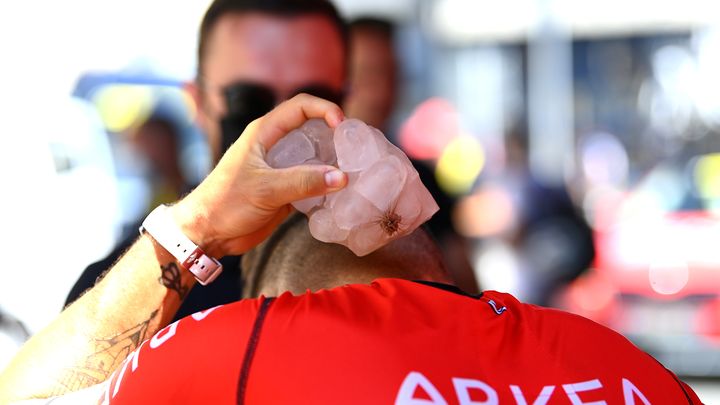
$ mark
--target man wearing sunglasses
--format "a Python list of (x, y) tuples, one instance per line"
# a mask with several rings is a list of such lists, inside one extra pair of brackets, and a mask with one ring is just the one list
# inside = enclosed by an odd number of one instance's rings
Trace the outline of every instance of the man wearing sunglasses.
[[(196, 81), (185, 85), (197, 105), (197, 123), (206, 135), (215, 164), (251, 121), (265, 114), (282, 101), (300, 93), (306, 93), (341, 104), (346, 77), (347, 31), (344, 23), (331, 3), (324, 0), (215, 0), (208, 9), (200, 25)], [(174, 290), (185, 301), (176, 315), (177, 319), (214, 306), (231, 302), (240, 298), (242, 285), (238, 256), (221, 258), (224, 270), (214, 282), (203, 288), (188, 289), (179, 284), (181, 270), (171, 264), (163, 270), (158, 287)], [(135, 235), (123, 241), (107, 258), (88, 266), (72, 289), (66, 301), (67, 306), (90, 289), (130, 246), (137, 239)]]
[(280, 102), (300, 93), (306, 93), (340, 103), (345, 82), (347, 36), (346, 27), (331, 4), (323, 0), (217, 0), (210, 6), (200, 27), (197, 80), (187, 86), (198, 107), (198, 123), (207, 135), (216, 160), (244, 129), (249, 122), (268, 112)]

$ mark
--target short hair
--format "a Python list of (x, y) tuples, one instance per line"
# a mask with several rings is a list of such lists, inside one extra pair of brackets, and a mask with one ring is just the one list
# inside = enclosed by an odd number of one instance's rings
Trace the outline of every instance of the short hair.
[(265, 241), (243, 256), (242, 267), (244, 277), (243, 298), (256, 297), (262, 288), (270, 283), (279, 291), (292, 291), (298, 293), (308, 290), (315, 291), (354, 282), (356, 278), (370, 281), (371, 279), (385, 277), (450, 282), (450, 277), (443, 264), (442, 255), (437, 244), (425, 228), (421, 227), (405, 237), (396, 240), (366, 256), (358, 257), (343, 245), (321, 242), (312, 237), (309, 231), (307, 216), (295, 212)]
[(371, 16), (362, 16), (354, 19), (348, 23), (348, 28), (350, 32), (359, 31), (370, 31), (381, 35), (389, 39), (393, 38), (395, 29), (394, 23), (387, 19)]
[(341, 37), (342, 42), (347, 52), (348, 44), (348, 33), (346, 24), (332, 3), (327, 0), (214, 0), (205, 13), (200, 26), (197, 58), (198, 62), (197, 69), (198, 78), (202, 78), (202, 65), (207, 51), (208, 41), (212, 31), (217, 23), (224, 15), (257, 12), (283, 17), (291, 17), (303, 15), (314, 14), (325, 16), (333, 23)]

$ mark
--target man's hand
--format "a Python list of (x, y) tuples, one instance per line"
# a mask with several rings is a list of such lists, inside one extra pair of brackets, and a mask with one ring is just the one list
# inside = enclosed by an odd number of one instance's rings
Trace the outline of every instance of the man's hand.
[(347, 176), (333, 166), (311, 165), (299, 166), (283, 169), (272, 169), (265, 161), (266, 152), (281, 138), (310, 118), (324, 118), (330, 127), (336, 127), (345, 117), (338, 106), (328, 101), (307, 95), (301, 94), (281, 104), (271, 112), (251, 123), (210, 174), (192, 193), (172, 207), (173, 216), (187, 236), (212, 256), (217, 257), (245, 252), (265, 239), (288, 214), (291, 210), (290, 202), (338, 190), (347, 184)]
[[(179, 272), (173, 282), (181, 285), (184, 289), (172, 288), (167, 281), (165, 269), (177, 267), (176, 259), (147, 236), (143, 234), (98, 284), (65, 310), (58, 318), (27, 342), (0, 376), (0, 404), (31, 398), (44, 398), (76, 391), (105, 381), (128, 354), (172, 319), (184, 297), (183, 290), (191, 288), (195, 281), (190, 272)], [(187, 236), (214, 257), (246, 251), (264, 239), (290, 211), (289, 202), (343, 188), (347, 182), (345, 174), (331, 166), (301, 166), (285, 169), (272, 169), (265, 162), (265, 152), (287, 133), (311, 118), (323, 118), (333, 128), (344, 119), (339, 106), (304, 94), (282, 104), (265, 116), (249, 125), (240, 138), (228, 151), (218, 165), (196, 190), (172, 207), (172, 214)]]

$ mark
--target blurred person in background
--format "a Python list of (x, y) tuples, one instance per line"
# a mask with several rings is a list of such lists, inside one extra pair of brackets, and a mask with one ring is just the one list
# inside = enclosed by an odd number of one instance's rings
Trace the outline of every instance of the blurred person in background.
[(585, 272), (592, 264), (595, 254), (592, 230), (579, 209), (575, 205), (564, 185), (549, 185), (537, 180), (528, 167), (527, 136), (521, 131), (514, 131), (506, 137), (507, 160), (506, 181), (517, 196), (518, 224), (509, 237), (512, 245), (519, 256), (524, 277), (523, 286), (526, 301), (545, 306), (553, 305), (559, 291), (569, 283)]
[[(397, 100), (398, 84), (398, 65), (394, 44), (395, 24), (388, 19), (372, 16), (363, 16), (355, 19), (349, 23), (350, 48), (349, 67), (349, 90), (344, 103), (345, 110), (349, 117), (361, 119), (368, 124), (383, 131), (389, 139), (393, 139), (388, 124)], [(455, 231), (452, 224), (451, 215), (455, 201), (442, 191), (429, 164), (410, 158), (424, 183), (440, 207), (440, 211), (429, 220), (429, 228), (440, 244), (445, 262), (453, 277), (457, 286), (469, 293), (479, 293), (479, 287), (469, 260), (469, 242)]]
[[(251, 121), (263, 115), (280, 102), (298, 93), (308, 93), (339, 103), (342, 99), (346, 76), (347, 33), (345, 24), (332, 4), (324, 0), (216, 0), (209, 6), (201, 22), (197, 54), (198, 66), (195, 81), (186, 85), (186, 89), (193, 98), (197, 107), (197, 123), (206, 136), (215, 163)], [(180, 269), (171, 264), (165, 268), (159, 284), (144, 288), (175, 289), (185, 301), (177, 314), (178, 319), (189, 314), (240, 298), (242, 289), (239, 257), (228, 256), (221, 259), (224, 269), (218, 280), (204, 288), (186, 289), (179, 284)], [(122, 241), (107, 257), (91, 265), (85, 270), (69, 293), (65, 305), (69, 305), (95, 284), (137, 238), (136, 234)]]
[(349, 90), (344, 105), (347, 116), (361, 119), (369, 125), (385, 131), (389, 120), (393, 112), (397, 97), (397, 86), (398, 64), (394, 47), (394, 24), (389, 20), (378, 17), (365, 16), (357, 18), (349, 22), (350, 48), (349, 68), (350, 72), (349, 83)]
[[(147, 231), (101, 282), (27, 343), (0, 377), (0, 403), (43, 397), (25, 404), (105, 404), (288, 404), (451, 404), (701, 404), (696, 394), (674, 374), (616, 332), (576, 315), (521, 303), (509, 294), (490, 291), (469, 295), (451, 285), (438, 248), (422, 228), (366, 256), (358, 257), (341, 245), (320, 243), (310, 235), (305, 217), (297, 214), (280, 224), (291, 211), (290, 201), (336, 191), (347, 185), (347, 175), (332, 166), (311, 165), (272, 170), (264, 160), (264, 152), (307, 119), (322, 118), (333, 128), (344, 119), (339, 107), (325, 100), (305, 95), (295, 97), (247, 127), (240, 140), (231, 147), (208, 177), (186, 197), (161, 214), (180, 232), (199, 242), (211, 255), (238, 254), (268, 241), (246, 257), (245, 271), (256, 272), (257, 288), (264, 297), (212, 308), (168, 325), (134, 350), (116, 346), (118, 326), (130, 315), (141, 290), (112, 295), (112, 284), (123, 280), (134, 284), (151, 281), (172, 256), (173, 246), (156, 229)], [(132, 339), (145, 340), (149, 323), (167, 324), (177, 299), (132, 330)], [(90, 364), (114, 356), (121, 358), (108, 373), (97, 374)], [(60, 377), (67, 396), (51, 398), (53, 378)], [(88, 384), (88, 375), (96, 377), (96, 384)]]
[(151, 188), (151, 202), (149, 206), (153, 208), (158, 205), (174, 202), (189, 191), (189, 186), (182, 172), (180, 165), (179, 147), (181, 134), (175, 124), (169, 119), (159, 116), (151, 116), (129, 135), (130, 143), (148, 164), (150, 170), (149, 177)]

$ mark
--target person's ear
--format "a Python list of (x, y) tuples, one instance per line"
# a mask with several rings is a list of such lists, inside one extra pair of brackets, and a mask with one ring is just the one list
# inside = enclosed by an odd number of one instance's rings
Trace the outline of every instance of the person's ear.
[(183, 89), (191, 98), (195, 107), (195, 116), (196, 124), (201, 128), (205, 129), (207, 126), (209, 118), (206, 113), (207, 109), (205, 103), (207, 102), (205, 97), (203, 97), (202, 90), (197, 81), (192, 81), (183, 83)]

